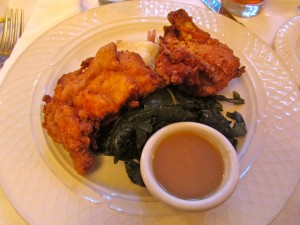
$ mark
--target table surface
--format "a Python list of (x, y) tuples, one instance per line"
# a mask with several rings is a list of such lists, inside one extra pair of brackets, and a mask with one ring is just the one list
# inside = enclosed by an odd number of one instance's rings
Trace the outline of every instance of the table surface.
[[(97, 6), (98, 2), (97, 0), (84, 0), (80, 1), (72, 0), (64, 0), (63, 3), (58, 0), (0, 0), (0, 17), (4, 7), (14, 8), (17, 6), (24, 9), (25, 13), (25, 23), (26, 23), (24, 35), (19, 41), (11, 57), (5, 66), (0, 70), (0, 83), (3, 78), (10, 67), (18, 56), (34, 39), (36, 37), (44, 31), (59, 22), (79, 12), (83, 9), (86, 9)], [(272, 46), (273, 41), (277, 31), (280, 27), (290, 19), (300, 14), (300, 13), (297, 7), (300, 5), (300, 0), (268, 0), (262, 11), (258, 16), (250, 18), (243, 18), (235, 17), (241, 22), (251, 31), (255, 33), (259, 37), (265, 41), (268, 45)], [(296, 225), (300, 220), (300, 182), (291, 197), (288, 200), (281, 212), (270, 225)], [(0, 225), (25, 225), (27, 224), (16, 211), (9, 201), (4, 192), (0, 186)], [(187, 2), (202, 7), (204, 7), (200, 0), (191, 0), (187, 1), (181, 0), (177, 0), (177, 2)]]

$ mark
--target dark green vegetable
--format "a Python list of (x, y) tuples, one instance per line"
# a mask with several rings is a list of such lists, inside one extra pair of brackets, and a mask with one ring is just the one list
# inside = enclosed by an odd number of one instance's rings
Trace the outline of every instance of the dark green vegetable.
[(103, 127), (98, 131), (95, 132), (91, 138), (94, 145), (91, 145), (92, 151), (97, 154), (112, 155), (116, 164), (120, 160), (125, 161), (125, 165), (127, 173), (132, 182), (144, 186), (140, 173), (139, 162), (142, 150), (144, 145), (150, 136), (159, 129), (169, 124), (184, 121), (190, 121), (202, 123), (212, 127), (221, 132), (236, 148), (237, 142), (237, 137), (244, 136), (247, 132), (244, 120), (238, 112), (231, 113), (227, 113), (227, 117), (236, 121), (232, 127), (231, 125), (232, 121), (226, 119), (221, 112), (223, 106), (217, 101), (227, 101), (236, 104), (242, 104), (244, 101), (237, 92), (233, 92), (233, 100), (220, 95), (211, 97), (197, 97), (191, 96), (181, 91), (175, 87), (168, 87), (154, 93), (141, 101), (139, 107), (135, 109), (124, 109), (117, 120)]
[(128, 176), (132, 182), (141, 186), (145, 186), (145, 185), (142, 178), (140, 169), (140, 165), (138, 161), (135, 160), (125, 161), (125, 168), (128, 175)]
[(234, 104), (241, 105), (239, 104), (244, 104), (245, 102), (245, 100), (241, 98), (239, 93), (235, 91), (233, 91), (233, 98), (228, 98), (222, 95), (216, 95), (214, 96), (216, 100), (221, 101), (226, 101)]
[(227, 112), (226, 115), (227, 117), (236, 121), (233, 126), (232, 129), (232, 133), (233, 135), (238, 137), (241, 136), (245, 136), (247, 132), (246, 125), (244, 120), (242, 116), (239, 112), (236, 111), (232, 113), (231, 112)]
[(152, 134), (156, 131), (162, 127), (172, 123), (183, 121), (197, 121), (198, 115), (186, 109), (176, 105), (170, 106), (164, 106), (138, 110), (136, 113), (125, 119), (122, 117), (118, 120), (112, 130), (110, 137), (110, 152), (112, 152), (115, 158), (115, 163), (119, 160), (123, 160), (125, 161), (132, 158), (139, 159), (144, 145), (150, 136)]

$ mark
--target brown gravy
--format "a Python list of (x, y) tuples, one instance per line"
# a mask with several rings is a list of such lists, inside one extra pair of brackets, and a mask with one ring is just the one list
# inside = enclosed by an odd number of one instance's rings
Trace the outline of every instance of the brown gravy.
[(199, 199), (207, 196), (216, 191), (222, 182), (224, 171), (224, 162), (220, 153), (210, 141), (192, 132), (182, 131), (169, 136), (159, 143), (153, 157), (153, 166), (154, 174), (159, 183), (166, 191), (175, 196), (182, 199)]

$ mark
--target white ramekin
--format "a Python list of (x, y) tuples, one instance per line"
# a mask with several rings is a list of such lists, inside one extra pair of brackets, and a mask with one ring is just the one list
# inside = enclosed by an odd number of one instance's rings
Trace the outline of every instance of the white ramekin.
[[(141, 157), (140, 165), (142, 177), (147, 188), (154, 197), (163, 202), (173, 207), (185, 210), (195, 211), (198, 210), (205, 210), (213, 208), (219, 205), (229, 198), (235, 189), (239, 179), (239, 162), (237, 154), (234, 148), (225, 136), (216, 130), (208, 126), (199, 123), (191, 122), (179, 122), (163, 127), (150, 137), (144, 147)], [(153, 156), (157, 146), (164, 138), (180, 131), (191, 131), (208, 139), (214, 143), (221, 154), (224, 161), (224, 165), (225, 167), (223, 180), (219, 188), (211, 195), (205, 198), (193, 200), (186, 200), (175, 197), (164, 190), (157, 181), (153, 173), (152, 162)]]

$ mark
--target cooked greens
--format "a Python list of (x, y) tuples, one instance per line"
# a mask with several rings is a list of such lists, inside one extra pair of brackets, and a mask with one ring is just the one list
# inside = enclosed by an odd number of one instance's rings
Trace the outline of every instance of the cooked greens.
[(235, 91), (233, 91), (233, 98), (228, 98), (222, 95), (215, 95), (214, 98), (219, 101), (225, 101), (236, 104), (238, 105), (246, 103), (245, 102), (245, 100), (241, 98), (239, 93)]
[[(176, 86), (172, 86), (160, 90), (152, 94), (146, 98), (140, 101), (139, 107), (134, 109), (124, 109), (117, 120), (101, 127), (99, 131), (94, 132), (92, 139), (96, 144), (92, 145), (92, 151), (96, 154), (101, 154), (113, 156), (115, 164), (120, 160), (125, 161), (125, 167), (128, 175), (131, 181), (139, 185), (144, 186), (144, 184), (140, 173), (139, 162), (143, 147), (150, 136), (159, 129), (169, 124), (177, 122), (188, 121), (198, 122), (212, 127), (220, 132), (236, 147), (237, 143), (237, 137), (244, 136), (247, 132), (245, 123), (240, 113), (236, 112), (225, 114), (230, 120), (226, 119), (221, 112), (223, 109), (219, 101), (226, 101), (235, 104), (243, 104), (244, 101), (237, 92), (233, 92), (233, 98), (228, 98), (221, 95), (206, 97), (199, 97), (191, 96), (181, 91)], [(233, 125), (231, 120), (235, 121)]]

